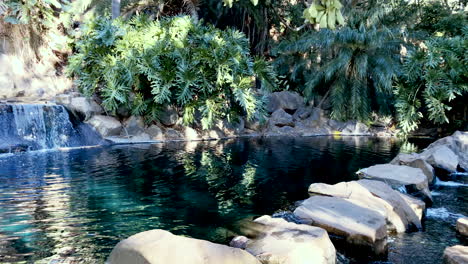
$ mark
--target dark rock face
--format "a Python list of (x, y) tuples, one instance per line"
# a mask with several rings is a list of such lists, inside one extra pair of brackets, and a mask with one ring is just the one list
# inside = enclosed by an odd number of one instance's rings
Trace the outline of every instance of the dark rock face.
[(176, 108), (171, 106), (166, 106), (162, 112), (160, 114), (159, 119), (163, 125), (167, 126), (171, 126), (175, 125), (178, 119), (178, 113)]
[(282, 109), (277, 109), (271, 116), (269, 122), (270, 122), (270, 126), (275, 126), (280, 127), (289, 126), (293, 127), (295, 124), (291, 115), (287, 113)]
[(88, 125), (84, 124), (70, 116), (66, 109), (62, 106), (54, 105), (28, 104), (0, 104), (0, 152), (18, 152), (30, 150), (47, 149), (62, 147), (73, 147), (87, 145), (96, 145), (104, 142), (102, 138), (93, 130)]
[(271, 113), (275, 112), (277, 110), (282, 109), (290, 113), (295, 111), (299, 108), (304, 105), (304, 99), (297, 93), (295, 92), (283, 91), (281, 92), (277, 92), (270, 94), (268, 98), (267, 110), (270, 114)]

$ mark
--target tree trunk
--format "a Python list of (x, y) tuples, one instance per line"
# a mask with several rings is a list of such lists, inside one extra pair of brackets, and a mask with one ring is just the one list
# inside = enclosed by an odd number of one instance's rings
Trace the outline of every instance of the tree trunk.
[(112, 12), (112, 19), (114, 19), (120, 16), (120, 10), (121, 0), (112, 0), (111, 8)]

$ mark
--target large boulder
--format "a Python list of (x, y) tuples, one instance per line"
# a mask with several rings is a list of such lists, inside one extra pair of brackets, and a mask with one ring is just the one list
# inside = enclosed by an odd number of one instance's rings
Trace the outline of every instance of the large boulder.
[(275, 92), (269, 95), (268, 98), (267, 110), (270, 114), (280, 109), (282, 109), (288, 111), (294, 111), (298, 109), (300, 107), (304, 105), (304, 99), (298, 93), (294, 92), (287, 91), (284, 91), (280, 92)]
[(157, 140), (161, 141), (164, 140), (164, 133), (162, 129), (158, 126), (153, 124), (154, 125), (150, 125), (146, 130), (146, 133), (149, 135), (152, 140)]
[(428, 179), (428, 183), (430, 184), (434, 182), (435, 176), (434, 168), (419, 155), (415, 153), (410, 154), (402, 153), (401, 153), (395, 157), (390, 163), (396, 165), (405, 165), (410, 167), (417, 168), (421, 169)]
[(230, 245), (238, 244), (256, 257), (264, 264), (300, 264), (305, 263), (332, 264), (336, 263), (336, 251), (325, 230), (321, 228), (312, 226), (292, 223), (280, 218), (273, 218), (269, 216), (263, 216), (253, 221), (256, 223), (263, 225), (262, 232), (252, 239), (247, 239), (244, 237), (236, 237)]
[(196, 140), (200, 140), (200, 137), (197, 131), (194, 129), (190, 127), (185, 127), (183, 132), (185, 140), (191, 141)]
[(305, 128), (317, 128), (324, 127), (325, 124), (324, 124), (327, 120), (324, 116), (323, 110), (322, 110), (318, 108), (309, 107), (307, 108), (301, 108), (296, 111), (296, 113), (294, 113), (293, 118), (297, 122), (298, 122), (297, 126), (302, 126)]
[(174, 106), (166, 105), (160, 113), (160, 114), (158, 117), (158, 118), (163, 125), (168, 126), (172, 126), (176, 124), (179, 118), (177, 109)]
[(56, 102), (63, 105), (73, 113), (77, 116), (84, 120), (88, 120), (94, 115), (98, 115), (104, 112), (101, 106), (92, 99), (90, 98), (80, 96), (78, 97), (74, 97), (70, 95), (60, 95), (56, 97)]
[(89, 124), (93, 127), (104, 137), (112, 136), (116, 136), (120, 134), (122, 130), (122, 125), (116, 118), (109, 116), (100, 115), (96, 115), (87, 121), (88, 125)]
[(457, 231), (463, 236), (464, 236), (468, 237), (468, 217), (463, 217), (465, 218), (460, 218), (457, 220), (456, 227)]
[(421, 169), (401, 165), (385, 164), (378, 164), (380, 165), (375, 165), (368, 168), (362, 169), (357, 172), (358, 176), (361, 178), (383, 181), (391, 186), (395, 189), (399, 189), (404, 187), (407, 192), (415, 196), (421, 198), (428, 203), (432, 204), (432, 196), (429, 190), (428, 181), (427, 177), (424, 174)]
[(164, 138), (170, 140), (179, 140), (183, 139), (183, 135), (178, 131), (174, 129), (170, 128), (169, 128), (165, 130), (164, 134)]
[(245, 123), (243, 118), (239, 117), (237, 120), (233, 120), (229, 121), (227, 119), (221, 120), (220, 120), (216, 123), (216, 127), (224, 133), (224, 135), (232, 137), (235, 136), (242, 134), (245, 128)]
[(167, 264), (237, 264), (241, 263), (250, 264), (261, 264), (255, 257), (243, 250), (201, 240), (174, 235), (168, 231), (160, 230), (150, 230), (132, 236), (118, 243), (112, 251), (108, 259), (108, 264), (158, 264), (162, 263)]
[(460, 167), (467, 171), (468, 171), (468, 132), (457, 131), (450, 136), (442, 138), (436, 141), (429, 145), (426, 149), (427, 150), (440, 146), (446, 146), (452, 150), (459, 158), (459, 163)]
[(350, 245), (359, 248), (363, 248), (376, 255), (384, 255), (387, 251), (387, 235), (386, 220), (380, 213), (338, 197), (316, 196), (312, 196), (303, 202), (299, 207), (295, 209), (294, 214), (302, 223), (317, 226), (325, 229), (328, 233), (342, 238)]
[(269, 120), (269, 123), (271, 127), (274, 126), (280, 127), (289, 126), (293, 127), (294, 125), (293, 117), (282, 109), (278, 109), (272, 114)]
[(310, 185), (309, 189), (309, 193), (313, 195), (317, 194), (343, 198), (350, 202), (377, 212), (381, 214), (387, 221), (389, 230), (394, 230), (399, 233), (405, 232), (415, 227), (419, 229), (422, 228), (421, 220), (409, 205), (399, 194), (399, 193), (383, 182), (368, 180), (358, 180), (360, 181), (343, 182), (333, 185), (318, 183)]
[(444, 251), (443, 258), (445, 264), (464, 264), (468, 263), (468, 246), (455, 245), (457, 246), (447, 247)]
[(344, 126), (341, 131), (343, 135), (370, 135), (369, 129), (365, 124), (355, 121), (348, 121)]
[(143, 117), (139, 116), (132, 116), (123, 122), (123, 126), (124, 128), (122, 132), (122, 135), (126, 136), (127, 134), (133, 136), (138, 135), (144, 132), (145, 130), (145, 125)]
[(428, 148), (420, 154), (427, 162), (433, 166), (447, 171), (450, 173), (456, 172), (459, 163), (458, 161), (458, 157), (448, 146), (443, 145), (439, 146)]

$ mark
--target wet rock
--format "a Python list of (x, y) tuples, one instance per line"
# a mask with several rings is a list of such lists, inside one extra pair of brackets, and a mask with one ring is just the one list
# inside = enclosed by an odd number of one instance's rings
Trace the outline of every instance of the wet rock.
[(401, 193), (399, 193), (399, 196), (409, 205), (412, 210), (420, 220), (422, 219), (425, 214), (426, 209), (426, 205), (424, 201), (417, 199), (405, 194)]
[(109, 116), (100, 115), (96, 115), (87, 121), (88, 125), (89, 124), (97, 130), (103, 137), (114, 136), (118, 135), (120, 134), (122, 129), (122, 125), (116, 118)]
[[(315, 108), (310, 108), (310, 113), (307, 117), (303, 118), (301, 118), (296, 122), (298, 122), (297, 126), (302, 126), (305, 128), (316, 128), (323, 127), (325, 124), (326, 120), (324, 117), (323, 111), (321, 109)], [(297, 120), (297, 115), (295, 119), (293, 115), (293, 119)], [(297, 114), (300, 118), (301, 113)], [(297, 110), (300, 111), (300, 110), (301, 109)]]
[(274, 112), (273, 113), (270, 118), (269, 121), (270, 126), (276, 126), (280, 127), (289, 126), (293, 127), (294, 126), (294, 122), (292, 116), (286, 112), (282, 109), (279, 109)]
[(458, 219), (456, 224), (456, 228), (459, 233), (460, 234), (464, 236), (468, 237), (468, 217), (463, 217), (465, 218), (460, 218)]
[(150, 125), (146, 130), (146, 133), (149, 135), (152, 140), (164, 140), (164, 134), (162, 130), (159, 126), (152, 124), (154, 125)]
[(246, 120), (245, 123), (245, 128), (248, 129), (255, 131), (260, 131), (263, 126), (261, 122), (257, 119), (254, 119), (250, 120)]
[(101, 106), (94, 101), (93, 99), (85, 97), (73, 97), (66, 99), (63, 95), (62, 97), (55, 98), (59, 100), (67, 109), (68, 109), (77, 116), (84, 120), (88, 120), (94, 115), (99, 115), (104, 112)]
[(108, 259), (108, 264), (126, 264), (130, 263), (153, 264), (157, 264), (161, 263), (168, 264), (236, 264), (240, 263), (247, 264), (261, 264), (255, 257), (243, 250), (209, 242), (207, 241), (174, 235), (167, 231), (161, 230), (150, 230), (132, 236), (118, 243), (112, 251)]
[(426, 161), (434, 167), (442, 169), (452, 173), (457, 171), (458, 163), (458, 156), (448, 147), (444, 145), (428, 148), (420, 154)]
[(457, 246), (447, 247), (444, 251), (443, 258), (445, 264), (464, 264), (468, 263), (468, 246), (455, 245)]
[(295, 92), (283, 91), (281, 92), (275, 92), (269, 95), (268, 98), (267, 110), (270, 114), (280, 109), (293, 112), (299, 108), (304, 105), (304, 100), (302, 96)]
[(358, 180), (360, 181), (342, 182), (334, 185), (330, 185), (321, 183), (312, 184), (309, 188), (309, 193), (313, 195), (323, 195), (343, 198), (352, 203), (375, 211), (381, 214), (387, 221), (389, 230), (394, 230), (399, 233), (402, 233), (415, 228), (422, 229), (421, 220), (401, 196), (389, 186), (383, 182), (367, 180)]
[(171, 126), (175, 125), (178, 119), (178, 112), (176, 108), (172, 106), (166, 105), (163, 110), (158, 117), (161, 123), (166, 126)]
[(131, 117), (124, 121), (123, 124), (124, 128), (122, 132), (122, 133), (125, 137), (127, 134), (133, 136), (133, 135), (137, 135), (143, 133), (145, 130), (145, 126), (144, 119), (140, 116), (131, 116)]
[(423, 159), (420, 155), (414, 153), (410, 154), (401, 153), (395, 157), (390, 163), (396, 165), (405, 165), (410, 167), (417, 168), (421, 169), (428, 179), (428, 183), (430, 184), (434, 181), (435, 177), (434, 170), (432, 166)]
[(169, 128), (167, 129), (166, 129), (164, 133), (164, 137), (165, 139), (174, 140), (179, 140), (183, 138), (182, 134), (178, 131), (174, 129)]
[(426, 203), (432, 203), (432, 197), (428, 185), (428, 180), (421, 169), (409, 167), (409, 166), (386, 164), (382, 164), (378, 165), (375, 165), (368, 168), (362, 169), (357, 172), (358, 176), (361, 178), (383, 181), (396, 189), (403, 187), (411, 194), (417, 197), (421, 197)]
[(294, 211), (294, 215), (300, 219), (304, 223), (324, 228), (330, 234), (343, 238), (347, 242), (349, 246), (353, 246), (357, 248), (362, 248), (376, 255), (384, 255), (387, 251), (387, 237), (386, 220), (380, 213), (358, 205), (339, 197), (313, 196), (306, 200)]
[(345, 123), (338, 121), (329, 119), (327, 124), (331, 127), (331, 129), (335, 130), (336, 131), (342, 131), (343, 129), (346, 125)]
[(307, 225), (292, 223), (280, 218), (273, 218), (269, 216), (263, 216), (253, 221), (264, 226), (263, 232), (255, 238), (246, 240), (246, 237), (240, 237), (233, 240), (236, 245), (244, 246), (246, 250), (259, 259), (261, 263), (266, 264), (303, 264), (301, 263), (334, 264), (336, 261), (336, 251), (328, 236), (328, 234), (324, 229)]

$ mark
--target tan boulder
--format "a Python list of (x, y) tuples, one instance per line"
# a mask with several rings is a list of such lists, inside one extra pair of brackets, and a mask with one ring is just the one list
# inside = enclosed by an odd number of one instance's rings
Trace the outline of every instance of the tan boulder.
[(145, 232), (139, 233), (119, 242), (112, 251), (108, 259), (107, 263), (112, 264), (158, 264), (162, 263), (167, 264), (261, 264), (256, 258), (247, 252), (238, 248), (234, 248), (219, 244), (212, 243), (208, 241), (173, 235), (172, 233), (162, 230), (151, 230)]
[(410, 166), (387, 164), (379, 164), (358, 171), (357, 173), (360, 178), (376, 180), (384, 182), (391, 186), (395, 189), (403, 187), (411, 194), (422, 198), (426, 202), (432, 203), (432, 196), (429, 190), (428, 180), (421, 169), (409, 167)]
[(99, 115), (95, 115), (90, 119), (86, 122), (88, 123), (96, 129), (103, 137), (114, 136), (118, 135), (121, 133), (122, 129), (122, 124), (116, 118), (109, 116)]
[(399, 193), (399, 196), (409, 205), (412, 210), (421, 221), (422, 218), (424, 214), (425, 216), (426, 205), (424, 201), (420, 200), (405, 194), (401, 193)]
[(429, 184), (433, 183), (435, 176), (434, 168), (419, 155), (415, 153), (409, 154), (403, 153), (401, 153), (395, 157), (390, 163), (396, 165), (405, 165), (410, 167), (417, 168), (421, 169), (428, 179)]
[(309, 188), (309, 193), (343, 198), (352, 203), (375, 211), (381, 214), (387, 221), (389, 230), (393, 230), (399, 233), (403, 233), (414, 227), (419, 229), (422, 228), (420, 219), (404, 199), (399, 194), (399, 193), (383, 182), (368, 180), (359, 180), (361, 181), (343, 182), (334, 185), (330, 185), (321, 183), (312, 184)]
[(461, 235), (466, 236), (468, 237), (468, 217), (463, 217), (465, 218), (460, 218), (457, 220), (456, 227), (457, 230)]
[(444, 251), (443, 258), (445, 264), (464, 264), (468, 263), (468, 246), (455, 245), (457, 246), (447, 247)]
[(306, 200), (294, 211), (294, 215), (300, 219), (304, 224), (308, 224), (324, 228), (327, 232), (336, 236), (344, 238), (346, 242), (353, 246), (361, 248), (365, 248), (377, 255), (385, 254), (387, 251), (387, 234), (386, 221), (382, 214), (339, 197), (313, 196)]
[(244, 237), (239, 237), (234, 239), (231, 245), (236, 244), (243, 245), (247, 251), (255, 256), (264, 264), (332, 264), (336, 263), (336, 252), (334, 247), (328, 236), (328, 234), (324, 229), (307, 225), (292, 223), (280, 218), (274, 218), (266, 215), (254, 220), (255, 223), (263, 225), (263, 231), (253, 239), (247, 239)]

